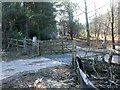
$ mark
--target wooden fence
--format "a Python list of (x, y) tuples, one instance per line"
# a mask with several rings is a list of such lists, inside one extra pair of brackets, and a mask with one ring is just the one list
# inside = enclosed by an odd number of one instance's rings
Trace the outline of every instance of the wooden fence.
[(32, 39), (26, 39), (20, 40), (18, 39), (8, 38), (8, 43), (13, 46), (16, 46), (24, 48), (26, 45), (32, 45)]
[(32, 39), (26, 39), (26, 38), (22, 40), (9, 38), (8, 41), (9, 41), (9, 45), (23, 48), (23, 51), (26, 52), (27, 52), (27, 48), (29, 47), (32, 51), (32, 55), (36, 56), (37, 55), (48, 54), (52, 54), (63, 53), (61, 54), (68, 52), (72, 52), (72, 42), (73, 41), (60, 39), (56, 40), (47, 40), (43, 41), (37, 40), (36, 44), (35, 41), (34, 43)]
[[(9, 38), (8, 41), (9, 39), (9, 44), (13, 46), (14, 45), (18, 47), (20, 47), (24, 48), (24, 51), (26, 51), (27, 46), (30, 46), (32, 49), (32, 55), (36, 56), (34, 55), (50, 54), (55, 54), (59, 53), (72, 52), (72, 64), (77, 73), (77, 76), (80, 83), (83, 84), (82, 87), (83, 85), (83, 89), (85, 84), (84, 82), (90, 82), (88, 84), (88, 88), (91, 88), (96, 90), (96, 88), (88, 79), (84, 79), (87, 78), (84, 72), (81, 70), (80, 65), (78, 61), (77, 59), (76, 61), (76, 44), (75, 40), (70, 41), (61, 39), (55, 40), (51, 40), (43, 41), (37, 40), (36, 44), (35, 41), (34, 43), (32, 39), (25, 39), (21, 40)], [(104, 59), (104, 55), (109, 54), (109, 60), (111, 64), (112, 56), (115, 55), (120, 55), (120, 52), (119, 52), (115, 50), (101, 49), (95, 50), (93, 49), (79, 48), (80, 51), (83, 51), (87, 53), (89, 52), (93, 52), (97, 54), (93, 56), (90, 56), (82, 58), (82, 59), (86, 58), (95, 57), (102, 56)], [(87, 83), (86, 84), (87, 86)]]

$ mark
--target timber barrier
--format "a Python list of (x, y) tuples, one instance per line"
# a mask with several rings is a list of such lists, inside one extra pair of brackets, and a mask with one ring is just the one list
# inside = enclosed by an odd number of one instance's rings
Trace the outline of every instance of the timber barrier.
[[(54, 54), (63, 53), (61, 54), (68, 52), (72, 52), (72, 42), (73, 41), (60, 39), (56, 40), (45, 40), (43, 41), (39, 40), (33, 41), (32, 39), (28, 39), (24, 38), (23, 40), (18, 39), (8, 38), (9, 47), (10, 46), (14, 47), (12, 46), (14, 46), (22, 48), (25, 53), (29, 52), (32, 52), (33, 57), (34, 56), (46, 54)], [(29, 46), (29, 49), (31, 49), (31, 51), (29, 50), (28, 52), (27, 50)]]

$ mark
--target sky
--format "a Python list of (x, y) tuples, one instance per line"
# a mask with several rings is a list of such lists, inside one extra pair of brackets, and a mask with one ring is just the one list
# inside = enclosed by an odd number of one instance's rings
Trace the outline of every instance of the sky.
[[(98, 16), (105, 13), (109, 10), (110, 10), (110, 0), (85, 0), (87, 1), (88, 11), (89, 12), (88, 15), (89, 21), (93, 19), (95, 16), (95, 7), (96, 5), (97, 16)], [(84, 0), (70, 0), (70, 1), (78, 4), (78, 8), (79, 10), (75, 13), (77, 14), (75, 18), (79, 19), (80, 22), (84, 24), (85, 24), (85, 14), (84, 13), (85, 9), (84, 6), (85, 8), (84, 4)], [(113, 1), (116, 6), (116, 3), (120, 0), (113, 0)]]

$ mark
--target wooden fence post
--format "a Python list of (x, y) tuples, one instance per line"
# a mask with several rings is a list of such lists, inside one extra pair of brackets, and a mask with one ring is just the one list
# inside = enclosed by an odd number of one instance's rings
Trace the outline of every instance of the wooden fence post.
[(109, 53), (109, 57), (108, 61), (109, 65), (111, 65), (113, 54), (112, 52)]
[(41, 52), (41, 41), (39, 41), (39, 55), (43, 54)]
[(19, 43), (18, 45), (18, 39), (16, 39), (16, 44), (17, 50), (18, 52), (18, 47)]
[(39, 46), (40, 48), (39, 41), (38, 39), (37, 41), (37, 48), (38, 52), (37, 50), (38, 54), (39, 57), (40, 54), (40, 50)]
[(75, 70), (77, 68), (76, 63), (76, 43), (74, 39), (72, 42), (72, 64)]
[[(52, 42), (52, 38), (50, 41), (50, 45), (53, 46), (55, 44)], [(50, 49), (50, 53), (52, 56), (52, 46)]]
[(64, 50), (63, 39), (62, 40), (62, 54), (64, 54)]
[(27, 43), (26, 40), (26, 36), (23, 40), (23, 41), (24, 53), (26, 53), (26, 47)]

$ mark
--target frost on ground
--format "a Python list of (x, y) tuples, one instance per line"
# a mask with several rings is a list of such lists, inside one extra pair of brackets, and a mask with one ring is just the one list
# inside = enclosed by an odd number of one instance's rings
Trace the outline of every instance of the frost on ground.
[(59, 65), (61, 66), (50, 67), (38, 70), (39, 71), (33, 72), (26, 72), (18, 74), (2, 80), (2, 88), (29, 88), (27, 87), (36, 88), (65, 88), (76, 87), (76, 81), (75, 79), (76, 75), (74, 70), (73, 70), (71, 65), (61, 65), (63, 66)]

